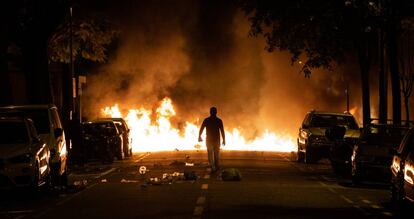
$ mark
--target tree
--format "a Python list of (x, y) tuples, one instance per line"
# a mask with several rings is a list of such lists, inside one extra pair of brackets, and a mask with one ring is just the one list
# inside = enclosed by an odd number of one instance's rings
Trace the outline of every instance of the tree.
[(363, 119), (364, 126), (370, 122), (369, 70), (370, 71), (373, 44), (376, 40), (376, 36), (375, 31), (380, 23), (376, 14), (376, 5), (369, 1), (344, 1), (340, 0), (330, 1), (323, 0), (305, 1), (301, 0), (281, 1), (241, 0), (239, 3), (242, 9), (249, 18), (251, 25), (250, 35), (255, 36), (262, 35), (266, 40), (267, 45), (266, 49), (271, 52), (276, 49), (291, 52), (291, 64), (298, 62), (299, 58), (305, 60), (301, 70), (307, 78), (310, 76), (312, 70), (316, 68), (332, 69), (333, 63), (340, 63), (344, 58), (346, 54), (352, 53), (357, 54), (360, 70), (362, 91)]
[(410, 121), (409, 102), (409, 98), (412, 94), (414, 81), (414, 58), (413, 49), (414, 49), (412, 32), (414, 31), (414, 18), (409, 18), (402, 21), (402, 28), (403, 32), (400, 41), (401, 45), (403, 45), (399, 51), (399, 58), (400, 56), (399, 63), (400, 75), (401, 91), (403, 95), (406, 115), (406, 125)]
[[(104, 19), (99, 20), (90, 18), (86, 18), (84, 19), (79, 19), (73, 22), (72, 26), (73, 30), (73, 54), (74, 60), (84, 59), (89, 61), (102, 63), (106, 61), (107, 57), (107, 48), (116, 36), (117, 36), (118, 32), (112, 28), (109, 22)], [(54, 62), (69, 63), (70, 61), (70, 22), (65, 22), (59, 26), (59, 27), (49, 40), (48, 51), (49, 49), (49, 60)]]

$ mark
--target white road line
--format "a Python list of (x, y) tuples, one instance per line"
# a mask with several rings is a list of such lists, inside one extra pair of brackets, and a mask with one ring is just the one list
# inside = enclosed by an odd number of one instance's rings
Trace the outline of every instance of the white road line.
[(110, 169), (96, 176), (95, 175), (95, 179), (97, 179), (110, 173), (114, 171), (115, 170), (117, 169), (113, 167), (113, 168)]
[(210, 177), (209, 173), (208, 175), (207, 173), (204, 177), (204, 179), (209, 179)]
[(394, 215), (390, 212), (382, 212), (383, 215), (390, 216), (390, 217)]
[(357, 205), (353, 205), (353, 207), (359, 210), (365, 214), (366, 215), (371, 215), (371, 214), (363, 209), (359, 206)]
[(382, 209), (382, 207), (378, 205), (372, 204), (371, 207), (375, 209)]
[(203, 212), (204, 208), (200, 206), (196, 206), (198, 207), (195, 207), (193, 214), (195, 216), (201, 216)]
[(140, 162), (145, 158), (147, 157), (152, 153), (148, 152), (144, 154), (139, 157), (138, 158), (135, 162), (136, 163)]
[(203, 190), (207, 190), (208, 188), (208, 184), (202, 184), (201, 189)]
[(372, 202), (368, 200), (364, 199), (361, 201), (367, 204), (371, 204)]
[(32, 210), (16, 210), (12, 211), (8, 211), (0, 212), (0, 214), (18, 214), (31, 213), (34, 211)]
[(199, 205), (203, 205), (205, 203), (206, 199), (206, 197), (202, 196), (198, 198), (196, 204)]
[(348, 198), (342, 195), (340, 195), (341, 198), (350, 204), (353, 204), (354, 202)]

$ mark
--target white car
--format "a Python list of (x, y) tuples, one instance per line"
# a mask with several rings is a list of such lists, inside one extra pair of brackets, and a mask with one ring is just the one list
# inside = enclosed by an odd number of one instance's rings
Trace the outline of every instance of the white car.
[(52, 104), (46, 105), (30, 105), (14, 106), (0, 107), (0, 113), (4, 114), (7, 113), (11, 114), (15, 113), (19, 113), (32, 120), (40, 137), (46, 144), (50, 150), (50, 163), (52, 178), (52, 183), (55, 185), (67, 185), (67, 173), (68, 175), (67, 166), (68, 152), (65, 137), (65, 135), (56, 106)]
[(0, 115), (0, 188), (27, 187), (37, 188), (44, 185), (49, 186), (51, 181), (50, 174), (50, 167), (49, 163), (50, 153), (46, 143), (38, 136), (32, 120), (27, 118), (15, 116), (14, 117)]

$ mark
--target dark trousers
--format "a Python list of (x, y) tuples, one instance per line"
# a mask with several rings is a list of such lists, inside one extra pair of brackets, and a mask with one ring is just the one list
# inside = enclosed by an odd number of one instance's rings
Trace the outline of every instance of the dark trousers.
[(220, 142), (212, 142), (207, 141), (207, 145), (208, 159), (213, 172), (219, 169), (220, 168), (219, 163), (220, 165), (220, 159), (219, 155), (220, 149)]

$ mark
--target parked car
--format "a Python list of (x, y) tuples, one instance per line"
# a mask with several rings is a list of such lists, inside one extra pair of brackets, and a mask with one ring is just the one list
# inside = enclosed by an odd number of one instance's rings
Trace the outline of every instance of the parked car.
[(132, 156), (132, 139), (130, 135), (130, 130), (127, 123), (126, 122), (123, 118), (101, 118), (97, 120), (110, 120), (114, 121), (117, 126), (119, 131), (122, 133), (123, 139), (123, 148), (125, 157), (129, 157)]
[(303, 161), (307, 163), (312, 163), (317, 161), (323, 157), (329, 157), (333, 143), (326, 137), (325, 133), (328, 128), (335, 126), (341, 126), (346, 129), (344, 139), (350, 142), (355, 141), (359, 138), (359, 128), (352, 114), (348, 113), (318, 112), (320, 111), (309, 111), (306, 115), (300, 128), (297, 141), (298, 145), (297, 156), (298, 161)]
[(0, 114), (0, 188), (28, 187), (37, 188), (41, 186), (49, 187), (51, 180), (49, 159), (50, 157), (50, 152), (48, 146), (41, 139), (38, 135), (31, 119), (20, 117), (4, 115)]
[(405, 135), (401, 143), (395, 152), (393, 158), (392, 163), (390, 167), (392, 175), (391, 182), (391, 200), (394, 205), (398, 207), (402, 206), (403, 202), (410, 202), (412, 205), (414, 202), (414, 130), (412, 127)]
[(112, 120), (95, 120), (97, 121), (86, 122), (82, 123), (82, 144), (85, 149), (86, 157), (87, 159), (91, 159), (95, 158), (100, 159), (104, 162), (112, 162), (114, 157), (117, 157), (118, 161), (124, 159), (123, 142), (123, 138), (122, 134)]
[(387, 124), (368, 124), (363, 130), (359, 142), (354, 146), (351, 158), (351, 177), (354, 184), (356, 185), (365, 180), (388, 182), (390, 181), (391, 173), (389, 168), (392, 162), (393, 151), (395, 151), (408, 129), (407, 127), (403, 126)]
[(65, 133), (61, 123), (57, 108), (54, 104), (49, 104), (47, 105), (30, 105), (14, 106), (0, 107), (0, 112), (12, 114), (15, 113), (19, 113), (32, 120), (40, 137), (47, 145), (50, 150), (50, 162), (52, 178), (52, 183), (55, 185), (66, 185), (68, 172), (67, 161), (68, 150), (65, 138)]

